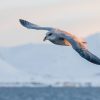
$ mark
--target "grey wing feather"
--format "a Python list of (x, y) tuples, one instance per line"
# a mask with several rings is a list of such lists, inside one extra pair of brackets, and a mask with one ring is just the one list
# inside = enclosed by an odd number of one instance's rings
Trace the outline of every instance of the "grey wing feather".
[(74, 50), (78, 52), (80, 56), (84, 58), (90, 62), (94, 63), (95, 64), (100, 65), (100, 58), (99, 58), (87, 50), (87, 49), (80, 47), (80, 45), (70, 36), (63, 34), (63, 36), (62, 34), (63, 38), (67, 39), (71, 44)]
[(54, 29), (50, 27), (41, 27), (37, 25), (27, 21), (22, 19), (19, 19), (19, 20), (21, 24), (22, 25), (27, 28), (30, 29), (43, 30), (45, 30), (50, 31)]
[(100, 58), (96, 56), (87, 50), (85, 49), (79, 49), (81, 50), (76, 50), (79, 54), (80, 56), (91, 62), (95, 64), (100, 65)]

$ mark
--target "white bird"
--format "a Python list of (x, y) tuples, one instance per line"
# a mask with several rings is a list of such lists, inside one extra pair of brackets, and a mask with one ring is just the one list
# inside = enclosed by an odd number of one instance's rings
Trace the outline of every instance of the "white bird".
[(95, 64), (100, 65), (100, 58), (99, 58), (90, 52), (88, 50), (86, 47), (87, 42), (82, 39), (81, 39), (70, 33), (65, 31), (62, 31), (62, 30), (50, 27), (42, 27), (35, 24), (34, 24), (22, 19), (19, 20), (21, 24), (22, 25), (27, 28), (30, 29), (40, 30), (44, 30), (48, 31), (46, 34), (45, 39), (44, 37), (43, 41), (48, 40), (55, 44), (60, 45), (68, 46), (72, 46), (73, 49), (82, 57), (90, 62), (94, 63)]

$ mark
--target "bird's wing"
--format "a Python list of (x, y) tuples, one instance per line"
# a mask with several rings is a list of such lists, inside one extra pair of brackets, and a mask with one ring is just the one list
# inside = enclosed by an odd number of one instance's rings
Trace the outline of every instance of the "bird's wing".
[(74, 40), (78, 41), (83, 44), (84, 47), (87, 48), (87, 43), (85, 39), (77, 37), (73, 34), (65, 31), (62, 31), (64, 35), (65, 34), (71, 36), (73, 39), (74, 37)]
[(82, 57), (90, 62), (94, 63), (95, 64), (100, 65), (100, 58), (99, 58), (90, 52), (85, 48), (84, 49), (84, 45), (83, 47), (81, 43), (81, 46), (80, 43), (76, 42), (71, 36), (64, 34), (62, 34), (62, 37), (70, 42), (70, 43), (75, 51), (77, 51), (81, 57)]
[(100, 65), (100, 58), (99, 58), (90, 52), (86, 49), (82, 49), (79, 51), (77, 51), (81, 57), (82, 57), (91, 62), (95, 64)]
[(21, 24), (23, 26), (29, 29), (44, 30), (50, 31), (54, 29), (50, 27), (41, 27), (37, 25), (27, 21), (22, 19), (19, 19), (19, 21)]

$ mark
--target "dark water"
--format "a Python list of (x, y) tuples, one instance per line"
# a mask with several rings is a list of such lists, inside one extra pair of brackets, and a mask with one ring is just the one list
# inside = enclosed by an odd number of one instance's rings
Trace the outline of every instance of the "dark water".
[(26, 87), (20, 88), (13, 88), (9, 87), (11, 88), (0, 88), (0, 100), (100, 100), (100, 88), (49, 88), (51, 87), (47, 88), (49, 87), (43, 88), (30, 88)]

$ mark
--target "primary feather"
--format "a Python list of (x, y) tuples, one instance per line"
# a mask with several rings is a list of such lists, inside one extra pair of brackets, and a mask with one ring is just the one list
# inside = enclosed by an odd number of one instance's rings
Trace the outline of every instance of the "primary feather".
[(50, 31), (54, 29), (50, 27), (42, 27), (38, 25), (32, 23), (22, 19), (19, 19), (19, 20), (21, 24), (22, 25), (27, 28), (30, 29), (42, 30), (46, 30)]

